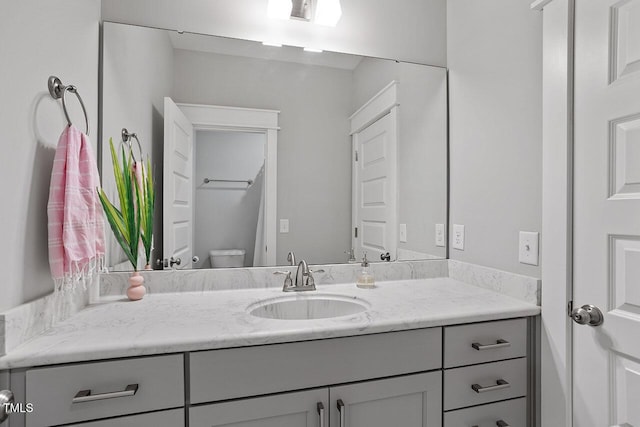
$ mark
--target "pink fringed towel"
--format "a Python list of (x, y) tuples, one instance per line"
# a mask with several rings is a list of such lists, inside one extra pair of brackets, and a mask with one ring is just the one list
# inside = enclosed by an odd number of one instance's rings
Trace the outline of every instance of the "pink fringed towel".
[(100, 184), (96, 162), (88, 136), (72, 125), (65, 128), (58, 142), (53, 166), (47, 211), (48, 217), (49, 259), (52, 274), (57, 290), (71, 290), (80, 282), (85, 286), (85, 281), (89, 279), (98, 271), (104, 268), (105, 245), (104, 240), (104, 219), (97, 191)]

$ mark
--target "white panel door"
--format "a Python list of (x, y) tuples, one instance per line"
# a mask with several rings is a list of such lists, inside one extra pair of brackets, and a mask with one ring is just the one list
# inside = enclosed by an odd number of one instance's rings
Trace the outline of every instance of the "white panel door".
[(442, 423), (442, 375), (440, 371), (429, 373), (405, 376), (375, 381), (370, 381), (349, 385), (330, 388), (331, 406), (331, 426), (348, 427), (440, 427)]
[(576, 5), (575, 73), (574, 198), (574, 308), (589, 304), (599, 307), (605, 315), (602, 326), (573, 325), (573, 407), (574, 427), (640, 426), (640, 0), (577, 0)]
[(194, 129), (191, 123), (171, 98), (164, 97), (164, 132), (163, 213), (163, 249), (165, 258), (181, 258), (180, 268), (191, 268), (193, 253), (193, 151)]
[(397, 107), (393, 107), (390, 112), (359, 132), (355, 133), (353, 137), (355, 151), (354, 160), (354, 186), (353, 190), (354, 202), (354, 225), (353, 244), (357, 259), (361, 259), (365, 251), (370, 261), (379, 261), (382, 254), (390, 253), (392, 259), (396, 259), (397, 236)]

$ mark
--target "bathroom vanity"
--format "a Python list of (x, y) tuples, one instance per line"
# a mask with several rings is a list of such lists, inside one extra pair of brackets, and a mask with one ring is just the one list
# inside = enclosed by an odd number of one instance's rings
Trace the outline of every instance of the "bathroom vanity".
[[(33, 413), (11, 414), (9, 427), (63, 425), (112, 426), (315, 426), (319, 427), (460, 426), (529, 426), (534, 418), (535, 322), (539, 307), (448, 278), (383, 282), (374, 290), (358, 290), (353, 284), (322, 286), (311, 298), (350, 299), (366, 304), (366, 310), (354, 314), (320, 319), (287, 320), (250, 315), (254, 308), (283, 298), (280, 289), (243, 290), (153, 295), (138, 303), (115, 301), (93, 305), (0, 359), (0, 369), (5, 369), (17, 402), (33, 403)], [(301, 292), (285, 299), (302, 302), (310, 297)]]

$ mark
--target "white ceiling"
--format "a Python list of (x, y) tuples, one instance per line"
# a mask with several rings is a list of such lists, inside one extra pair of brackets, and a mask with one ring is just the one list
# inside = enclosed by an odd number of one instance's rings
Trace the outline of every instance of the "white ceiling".
[(286, 46), (278, 47), (266, 46), (259, 42), (190, 33), (185, 32), (181, 34), (175, 31), (168, 31), (170, 39), (175, 49), (188, 50), (246, 57), (297, 63), (308, 65), (323, 66), (341, 69), (352, 70), (361, 62), (362, 56), (331, 52), (326, 52), (317, 53), (304, 51), (302, 47)]

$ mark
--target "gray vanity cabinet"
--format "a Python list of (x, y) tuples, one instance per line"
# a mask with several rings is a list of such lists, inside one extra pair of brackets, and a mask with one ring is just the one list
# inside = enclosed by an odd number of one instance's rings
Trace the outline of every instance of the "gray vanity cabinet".
[(441, 427), (442, 410), (441, 371), (405, 376), (333, 387), (330, 389), (331, 403), (331, 427)]
[(10, 427), (41, 427), (55, 425), (95, 427), (222, 427), (443, 427), (508, 425), (518, 427), (535, 426), (535, 362), (535, 319), (512, 319), (347, 337), (191, 352), (158, 356), (42, 367), (12, 371), (10, 379), (17, 402), (32, 402), (34, 413), (15, 414), (10, 417)]
[(321, 388), (312, 390), (266, 396), (198, 406), (190, 408), (189, 427), (216, 427), (220, 426), (233, 427), (328, 427), (328, 417), (329, 413), (328, 402), (329, 392), (327, 388)]

